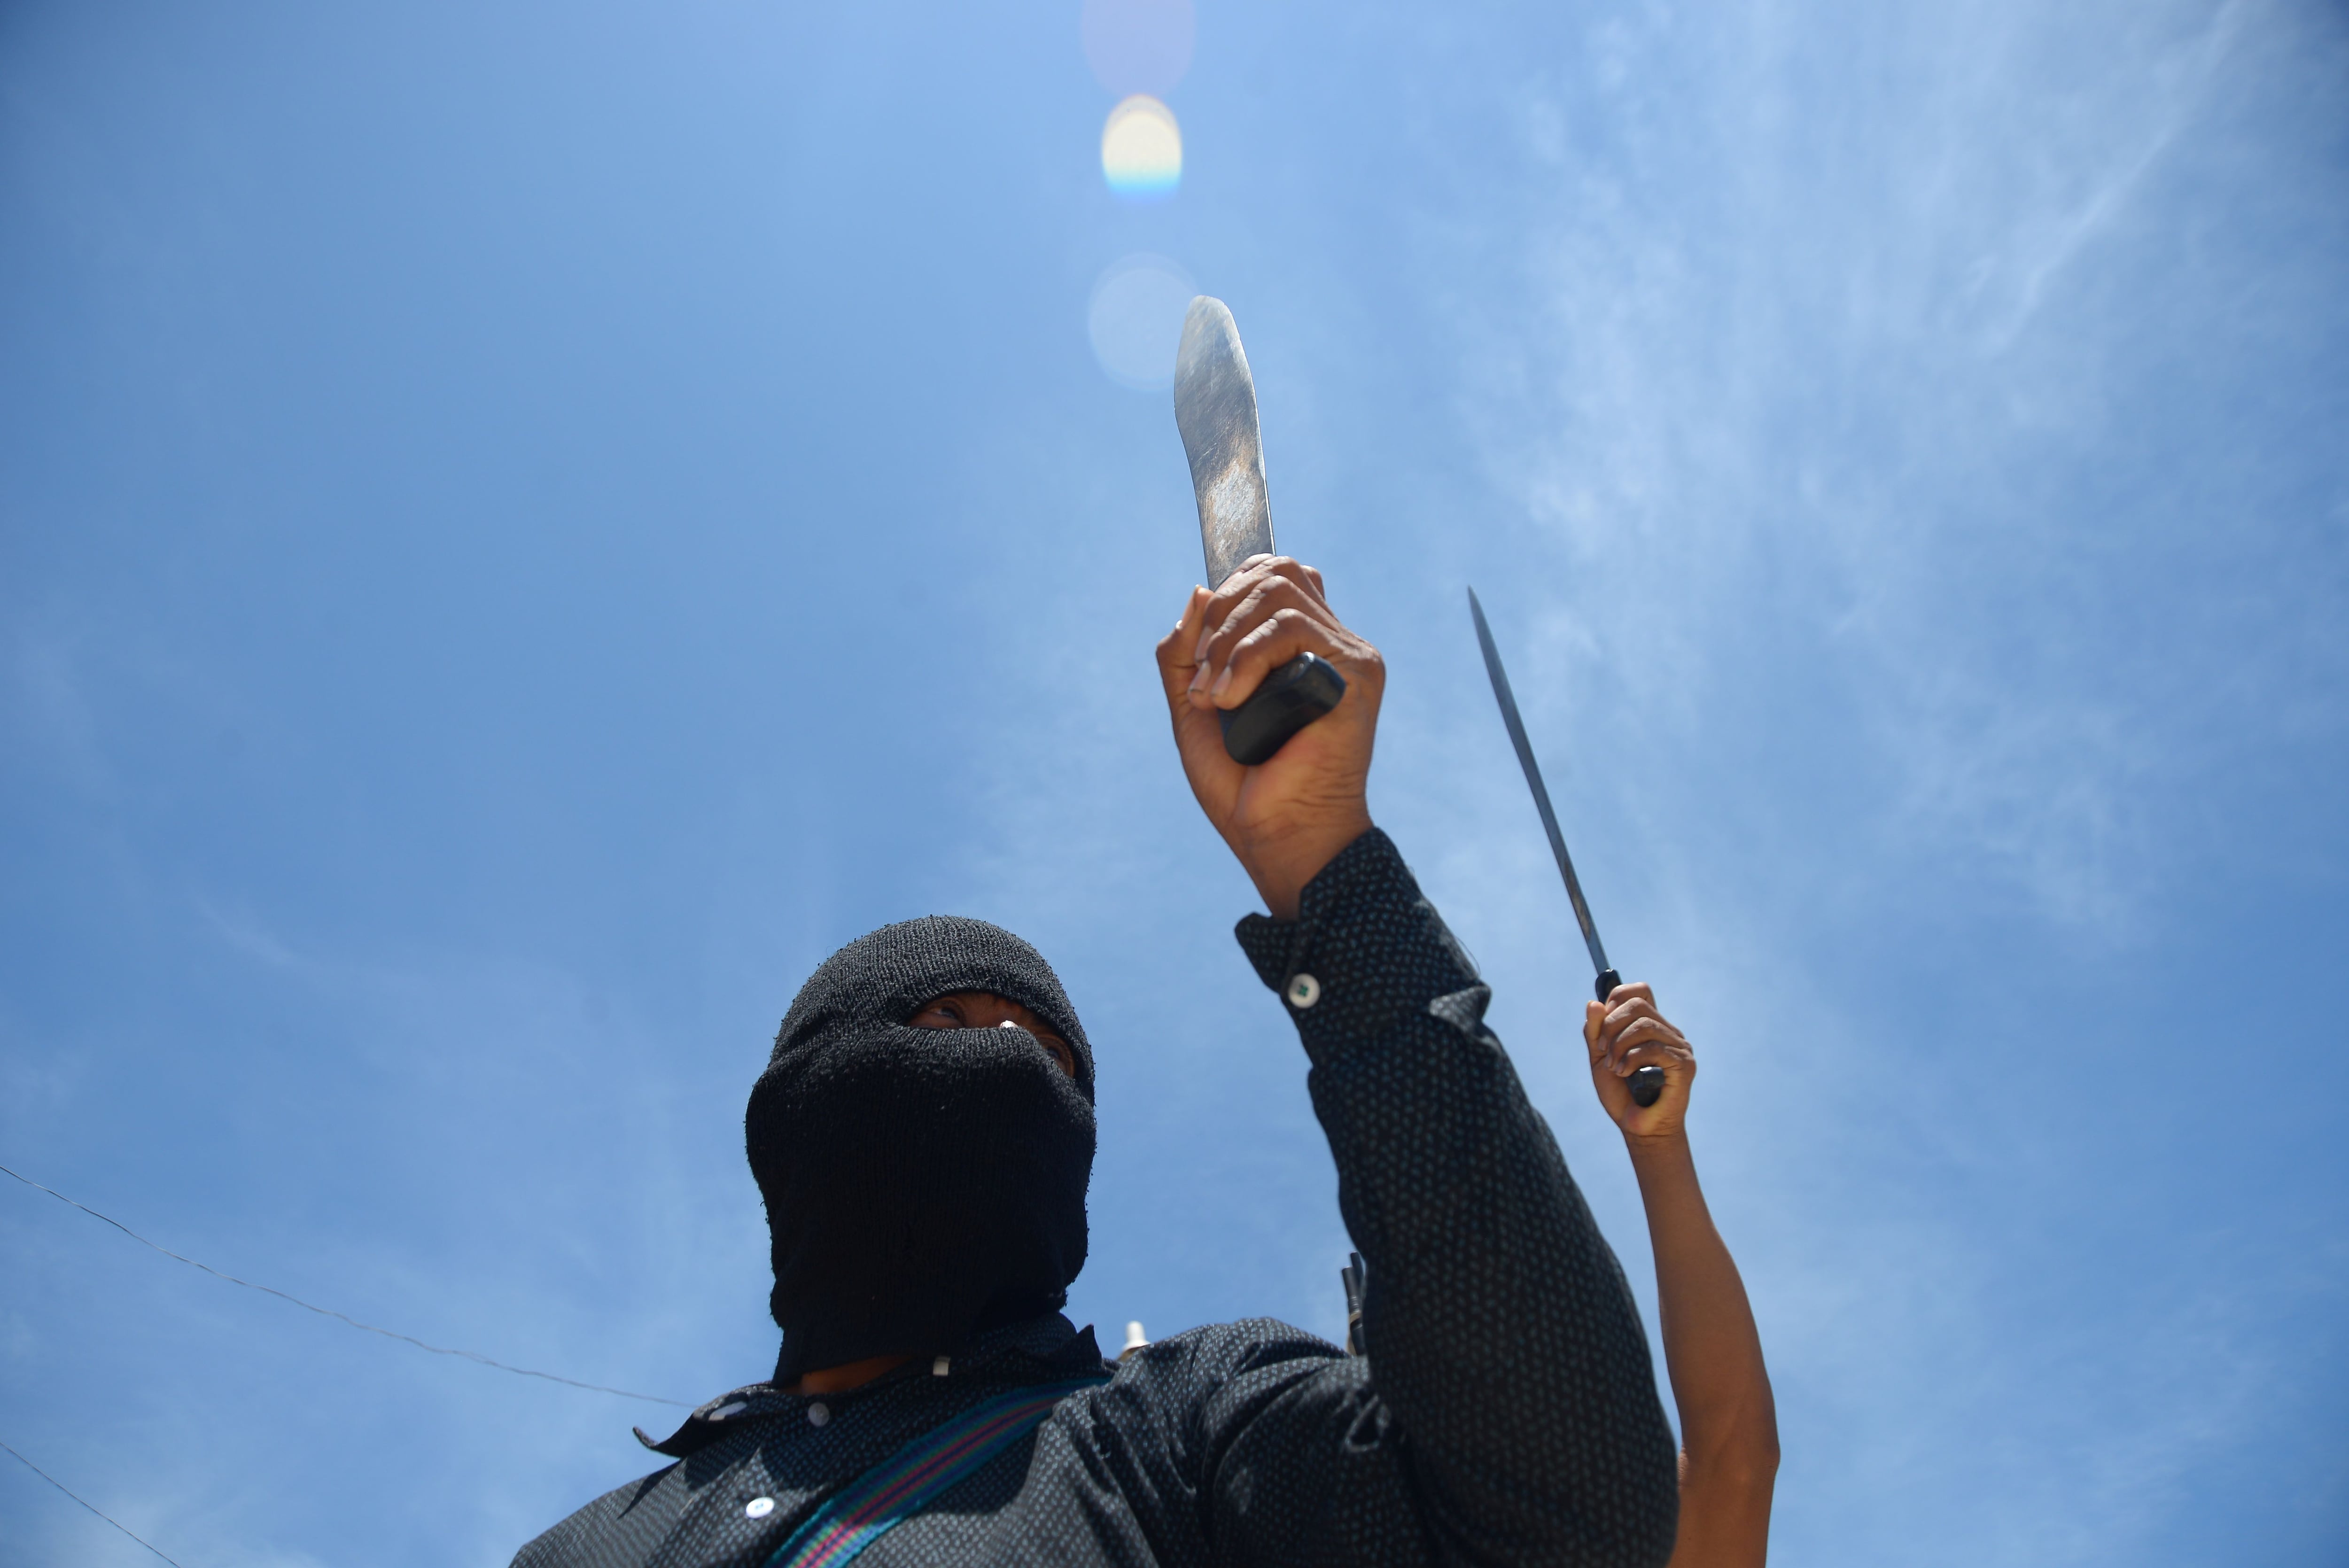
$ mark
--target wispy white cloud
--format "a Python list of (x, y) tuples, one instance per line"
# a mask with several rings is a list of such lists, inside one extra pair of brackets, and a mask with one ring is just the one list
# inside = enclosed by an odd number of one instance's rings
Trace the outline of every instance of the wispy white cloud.
[[(1609, 754), (1568, 789), (1627, 926), (1680, 975), (1672, 1005), (1703, 1024), (1699, 1047), (1754, 1056), (1707, 1082), (1706, 1150), (1755, 1185), (1727, 1200), (1786, 1392), (1793, 1539), (1824, 1548), (1823, 1499), (1898, 1498), (1913, 1561), (2095, 1562), (2163, 1530), (2177, 1480), (2249, 1442), (2292, 1369), (2259, 1351), (2255, 1299), (2228, 1282), (2138, 1305), (2083, 1279), (2105, 1317), (2053, 1331), (2056, 1351), (2016, 1347), (2015, 1267), (2046, 1238), (1968, 1212), (1967, 1192), (2003, 1214), (2046, 1152), (2011, 1140), (1988, 1106), (1931, 1102), (1930, 1083), (1967, 1097), (1924, 1016), (1868, 1019), (1838, 992), (1829, 924), (1795, 908), (1816, 893), (1849, 912), (1942, 906), (1935, 930), (2005, 928), (2069, 952), (2147, 944), (2175, 932), (2180, 886), (2209, 852), (2195, 796), (2245, 730), (2271, 740), (2312, 700), (2304, 616), (2345, 600), (2330, 579), (2269, 584), (2270, 601), (2230, 618), (2201, 612), (2170, 562), (2224, 548), (2234, 438), (2178, 424), (2162, 451), (2137, 443), (2147, 348), (2230, 300), (2179, 294), (2157, 258), (2180, 223), (2226, 223), (2168, 174), (2183, 150), (2233, 134), (2216, 107), (2247, 94), (2245, 36), (2270, 59), (2303, 19), (2280, 8), (2229, 4), (2056, 14), (2022, 5), (1944, 14), (1815, 5), (1722, 16), (1702, 38), (1661, 13), (1625, 7), (1584, 30), (1567, 67), (1476, 66), (1522, 84), (1503, 115), (1517, 138), (1514, 164), (1464, 181), (1420, 226), (1424, 274), (1512, 280), (1443, 304), (1463, 432), (1524, 525), (1456, 552), (1506, 560), (1532, 727), (1565, 755)], [(1428, 780), (1455, 837), (1442, 874), (1485, 903), (1479, 951), (1503, 971), (1560, 974), (1557, 901), (1507, 869), (1540, 858), (1520, 807), (1455, 779)], [(1804, 1104), (1837, 1082), (1912, 1086), (1856, 1133)], [(2128, 1436), (2047, 1403), (2049, 1377), (2105, 1410), (2126, 1408)], [(2190, 500), (2111, 481), (2113, 467), (2172, 474)], [(1995, 1522), (1960, 1526), (1959, 1491), (1999, 1498)], [(2078, 1243), (2138, 1264), (2089, 1217)], [(2290, 424), (2246, 438), (2280, 452), (2307, 433)], [(1610, 1223), (1637, 1221), (1591, 1166)], [(1799, 1012), (1771, 992), (1820, 983)], [(1879, 1537), (1847, 1511), (1845, 1547)]]

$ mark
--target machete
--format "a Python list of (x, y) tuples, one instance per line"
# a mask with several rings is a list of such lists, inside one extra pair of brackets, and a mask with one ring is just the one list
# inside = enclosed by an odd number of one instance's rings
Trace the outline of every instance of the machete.
[[(1530, 789), (1596, 974), (1595, 988), (1598, 1000), (1604, 1004), (1622, 981), (1609, 962), (1572, 863), (1507, 680), (1499, 654), (1478, 599), (1470, 586), (1468, 597), (1479, 645), (1506, 727)], [(1646, 1065), (1630, 1075), (1629, 1090), (1635, 1103), (1644, 1108), (1655, 1104), (1666, 1084), (1662, 1068)]]
[[(1252, 376), (1231, 313), (1220, 300), (1200, 294), (1188, 306), (1178, 350), (1174, 389), (1175, 417), (1192, 473), (1210, 589), (1217, 588), (1250, 557), (1275, 552)], [(1270, 759), (1294, 734), (1337, 707), (1347, 685), (1333, 665), (1308, 652), (1272, 671), (1244, 703), (1218, 714), (1226, 751), (1234, 760), (1249, 767)]]

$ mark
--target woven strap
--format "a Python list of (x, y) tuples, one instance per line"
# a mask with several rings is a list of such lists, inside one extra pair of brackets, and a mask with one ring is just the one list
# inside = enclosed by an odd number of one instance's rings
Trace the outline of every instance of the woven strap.
[(812, 1516), (767, 1560), (766, 1568), (836, 1568), (857, 1555), (889, 1530), (905, 1521), (1039, 1426), (1059, 1402), (1071, 1393), (1107, 1381), (1096, 1378), (1020, 1388), (983, 1403), (951, 1422), (926, 1433), (862, 1475)]

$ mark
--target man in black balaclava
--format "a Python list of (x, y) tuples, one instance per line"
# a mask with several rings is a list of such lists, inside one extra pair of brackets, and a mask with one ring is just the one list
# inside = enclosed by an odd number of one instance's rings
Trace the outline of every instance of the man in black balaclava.
[[(1087, 1254), (1085, 1196), (1094, 1148), (1092, 1055), (1054, 972), (1027, 943), (983, 921), (935, 916), (885, 927), (835, 953), (803, 986), (781, 1025), (769, 1066), (753, 1089), (746, 1119), (749, 1161), (767, 1204), (775, 1283), (770, 1305), (785, 1336), (776, 1380), (887, 1356), (954, 1354), (971, 1332), (1059, 1310)], [(976, 1007), (1004, 1015), (999, 1021), (964, 1016)]]
[[(1337, 1165), (1340, 1212), (1369, 1267), (1359, 1356), (1267, 1318), (1196, 1328), (1111, 1361), (1058, 1311), (1087, 1253), (1084, 1196), (1094, 1144), (1092, 1047), (1053, 972), (1029, 944), (984, 922), (931, 916), (872, 932), (826, 960), (794, 999), (749, 1101), (747, 1152), (768, 1210), (781, 1350), (773, 1377), (709, 1400), (655, 1449), (677, 1462), (588, 1504), (519, 1553), (525, 1568), (911, 1568), (965, 1563), (1535, 1564), (1655, 1568), (1673, 1548), (1675, 1464), (1643, 1334), (1621, 1274), (1484, 1015), (1489, 993), (1368, 811), (1365, 789), (1385, 671), (1379, 655), (1330, 611), (1319, 573), (1290, 560), (1260, 556), (1213, 593), (1197, 589), (1157, 656), (1176, 742), (1195, 797), (1267, 902), (1237, 932), (1257, 975), (1281, 997), (1311, 1064), (1306, 1081)], [(1341, 704), (1257, 768), (1230, 761), (1216, 717), (1301, 651), (1330, 659), (1349, 683)], [(1667, 1059), (1671, 1033), (1640, 987), (1624, 989), (1605, 1015), (1619, 1076)], [(1573, 1002), (1557, 1006), (1562, 1034), (1582, 1022)]]

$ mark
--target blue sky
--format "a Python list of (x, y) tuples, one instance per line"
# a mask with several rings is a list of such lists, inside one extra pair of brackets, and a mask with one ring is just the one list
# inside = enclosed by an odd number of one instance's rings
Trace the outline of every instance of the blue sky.
[[(1087, 337), (1094, 283), (1131, 255), (1163, 256), (1234, 306), (1258, 379), (1277, 526), (1393, 669), (1371, 802), (1496, 987), (1493, 1016), (1647, 1300), (1636, 1194), (1578, 1064), (1580, 948), (1477, 665), (1461, 586), (1485, 595), (1609, 946), (1698, 1042), (1698, 1161), (1755, 1298), (1781, 1405), (1777, 1554), (1790, 1563), (2336, 1563), (2349, 1534), (2349, 1179), (2340, 1014), (2349, 751), (2349, 20), (2336, 5), (2133, 0), (1432, 6), (1200, 4), (1174, 197), (1121, 204), (1097, 164), (1110, 91), (1080, 48), (1078, 6), (24, 4), (0, 20), (0, 1160), (208, 1263), (441, 1345), (695, 1402), (770, 1367), (763, 1222), (740, 1155), (740, 1107), (796, 984), (831, 948), (883, 921), (936, 910), (998, 919), (1052, 956), (1100, 1050), (1102, 1142), (1078, 1319), (1153, 1331), (1260, 1312), (1336, 1333), (1344, 1240), (1293, 1037), (1228, 937), (1252, 894), (1190, 805), (1164, 733), (1148, 651), (1200, 570), (1186, 473), (1164, 395), (1112, 381)], [(626, 1429), (666, 1412), (421, 1355), (219, 1284), (12, 1182), (0, 1191), (0, 1437), (186, 1564), (493, 1563), (578, 1502), (648, 1468)], [(153, 1561), (11, 1462), (0, 1474), (0, 1564)]]

